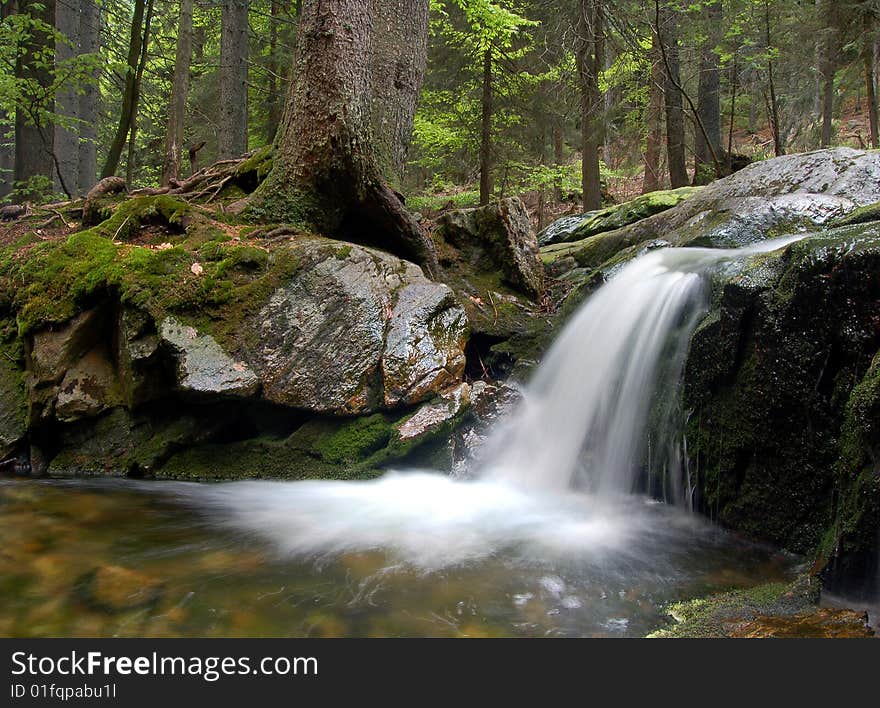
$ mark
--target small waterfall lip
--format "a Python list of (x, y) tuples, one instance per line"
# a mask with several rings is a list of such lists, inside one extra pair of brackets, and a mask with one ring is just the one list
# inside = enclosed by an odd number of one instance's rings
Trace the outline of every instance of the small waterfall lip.
[[(534, 490), (559, 490), (582, 485), (603, 496), (632, 493), (646, 447), (648, 422), (658, 399), (677, 400), (677, 385), (684, 367), (690, 337), (705, 312), (708, 298), (708, 274), (724, 264), (785, 247), (805, 237), (797, 236), (767, 241), (740, 249), (670, 248), (653, 250), (628, 263), (579, 308), (550, 349), (527, 388), (518, 410), (490, 436), (476, 474)], [(658, 421), (665, 439), (676, 436), (673, 406)], [(689, 503), (694, 490), (688, 478), (686, 495)]]

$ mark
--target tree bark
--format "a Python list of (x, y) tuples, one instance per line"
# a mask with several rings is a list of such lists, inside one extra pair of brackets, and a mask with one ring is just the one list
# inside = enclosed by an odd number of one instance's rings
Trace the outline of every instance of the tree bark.
[(491, 162), (492, 152), (492, 108), (493, 88), (492, 83), (493, 73), (491, 48), (484, 51), (483, 62), (482, 97), (481, 104), (481, 122), (480, 165), (480, 206), (489, 204), (493, 191), (492, 178), (492, 166)]
[(248, 67), (248, 0), (224, 0), (222, 7), (220, 84), (220, 123), (218, 152), (221, 159), (233, 158), (244, 154), (248, 149), (247, 93)]
[(147, 0), (135, 0), (133, 11), (124, 89), (119, 122), (101, 173), (102, 179), (114, 175), (118, 167), (120, 158), (131, 128), (131, 119), (138, 91), (137, 76), (143, 41), (144, 21)]
[(148, 0), (146, 15), (144, 23), (144, 31), (140, 57), (138, 64), (135, 82), (136, 89), (134, 94), (130, 120), (127, 161), (126, 165), (127, 171), (126, 181), (129, 185), (133, 185), (135, 158), (135, 153), (138, 123), (137, 123), (140, 100), (140, 89), (142, 85), (142, 79), (146, 64), (152, 18), (154, 5), (152, 0)]
[[(356, 0), (312, 0), (302, 6), (293, 80), (276, 143), (272, 170), (248, 203), (251, 213), (267, 220), (297, 224), (328, 235), (337, 235), (384, 248), (424, 266), (435, 277), (440, 271), (432, 242), (405, 208), (400, 197), (387, 186), (371, 136), (371, 101), (383, 99), (371, 95), (374, 44), (374, 4)], [(417, 40), (404, 37), (401, 42)]]
[[(27, 182), (36, 176), (52, 179), (54, 169), (53, 150), (54, 131), (44, 112), (52, 110), (51, 99), (48, 95), (52, 81), (51, 71), (36, 61), (37, 57), (45, 58), (54, 54), (54, 38), (47, 32), (34, 28), (18, 55), (15, 78), (24, 83), (23, 95), (16, 108), (14, 181)], [(18, 0), (18, 12), (29, 15), (33, 20), (50, 26), (54, 24), (55, 0)], [(26, 200), (39, 195), (26, 193), (19, 196)]]
[[(78, 183), (79, 174), (78, 163), (79, 156), (78, 131), (81, 124), (79, 115), (80, 103), (76, 87), (69, 83), (60, 85), (55, 94), (55, 114), (71, 120), (73, 124), (68, 127), (56, 124), (54, 134), (54, 149), (58, 162), (58, 173), (55, 177), (55, 189), (60, 192), (62, 180), (73, 196), (80, 194)], [(65, 37), (55, 43), (56, 62), (60, 63), (71, 60), (80, 53), (81, 12), (78, 7), (64, 2), (56, 3), (55, 27)]]
[(577, 63), (581, 87), (582, 131), (582, 182), (583, 204), (585, 211), (598, 209), (602, 202), (599, 148), (602, 141), (602, 120), (603, 106), (602, 95), (599, 89), (599, 76), (603, 66), (604, 52), (604, 31), (602, 25), (602, 0), (580, 0), (577, 28)]
[(417, 103), (426, 68), (430, 0), (373, 0), (376, 44), (371, 67), (373, 96), (381, 98), (372, 102), (372, 128), (378, 160), (383, 173), (393, 187), (399, 188), (404, 178)]
[[(78, 168), (77, 184), (81, 194), (86, 194), (96, 182), (97, 164), (97, 149), (100, 93), (98, 85), (98, 70), (96, 69), (91, 81), (84, 85), (79, 96), (79, 116), (82, 122), (79, 129), (78, 156), (77, 160)], [(80, 24), (81, 52), (85, 54), (97, 54), (100, 50), (102, 16), (98, 0), (82, 0)]]
[(876, 18), (872, 6), (868, 3), (863, 12), (863, 34), (861, 48), (866, 94), (866, 99), (869, 118), (870, 137), (872, 149), (880, 147), (880, 136), (878, 136), (878, 113), (874, 64), (875, 28)]
[(822, 17), (825, 26), (822, 31), (820, 72), (822, 79), (822, 118), (821, 147), (827, 147), (831, 144), (833, 133), (834, 85), (836, 70), (839, 38), (838, 37), (838, 0), (823, 0)]
[(184, 138), (184, 130), (192, 51), (193, 0), (181, 0), (178, 28), (178, 39), (165, 142), (165, 157), (163, 171), (162, 184), (167, 186), (172, 179), (177, 179), (180, 175)]
[(768, 104), (768, 112), (774, 145), (774, 154), (778, 157), (784, 154), (784, 147), (782, 143), (780, 128), (780, 123), (774, 75), (774, 65), (772, 57), (769, 53), (771, 45), (771, 27), (769, 2), (765, 0), (765, 43), (768, 53), (767, 67), (768, 85), (768, 94), (766, 99)]
[(650, 54), (651, 62), (651, 71), (649, 93), (649, 103), (646, 116), (647, 129), (645, 153), (644, 159), (645, 167), (642, 190), (643, 194), (659, 190), (661, 182), (660, 166), (663, 135), (662, 131), (663, 111), (663, 100), (665, 75), (662, 58), (660, 54), (657, 38), (654, 37)]
[(713, 149), (716, 156), (721, 154), (720, 95), (720, 60), (716, 50), (721, 40), (722, 22), (722, 0), (712, 0), (703, 7), (706, 24), (706, 38), (701, 49), (697, 104), (697, 111), (706, 134), (701, 130), (696, 131), (694, 159), (694, 183), (699, 184), (708, 181), (706, 167), (710, 167), (714, 175)]
[[(0, 200), (8, 196), (12, 190), (13, 184), (15, 157), (15, 150), (14, 137), (7, 137), (5, 127), (9, 123), (14, 123), (14, 118), (0, 109), (0, 125), (4, 126), (4, 130), (0, 132)], [(0, 4), (0, 21), (17, 11), (14, 0)]]
[(671, 188), (678, 188), (688, 184), (685, 156), (685, 140), (683, 98), (679, 87), (681, 83), (678, 38), (678, 19), (677, 12), (665, 4), (657, 4), (658, 23), (657, 30), (665, 54), (664, 71), (664, 99), (666, 116), (667, 150), (667, 159)]

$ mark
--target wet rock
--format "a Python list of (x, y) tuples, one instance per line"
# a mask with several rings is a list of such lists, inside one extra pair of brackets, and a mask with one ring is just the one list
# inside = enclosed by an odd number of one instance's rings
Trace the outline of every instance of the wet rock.
[(509, 284), (529, 296), (537, 298), (543, 290), (543, 267), (539, 254), (537, 239), (532, 231), (529, 219), (523, 203), (517, 198), (509, 198), (484, 207), (449, 212), (440, 217), (437, 224), (437, 233), (446, 243), (458, 251), (458, 257), (479, 270), (492, 271), (500, 268)]
[(69, 368), (100, 340), (101, 314), (97, 309), (81, 313), (65, 324), (35, 333), (30, 339), (28, 350), (28, 371), (35, 385), (60, 382)]
[(818, 608), (813, 610), (789, 616), (768, 616), (760, 615), (748, 621), (730, 623), (726, 635), (732, 638), (867, 638), (874, 637), (874, 632), (867, 624), (867, 614), (863, 611), (823, 608)]
[(600, 233), (617, 229), (674, 207), (700, 191), (702, 187), (683, 187), (678, 189), (658, 191), (643, 195), (622, 204), (614, 205), (573, 217), (564, 217), (551, 224), (538, 235), (538, 241), (540, 246), (579, 240)]
[(112, 364), (98, 351), (93, 350), (87, 353), (68, 369), (59, 387), (55, 405), (55, 418), (62, 422), (69, 422), (82, 418), (92, 417), (119, 403), (118, 389), (115, 371)]
[(470, 403), (470, 392), (471, 388), (466, 382), (441, 393), (440, 401), (423, 405), (416, 413), (399, 423), (396, 428), (399, 439), (403, 441), (410, 441), (423, 437), (455, 419)]
[(417, 266), (380, 251), (323, 239), (300, 239), (291, 246), (302, 266), (287, 283), (275, 291), (255, 319), (245, 354), (263, 383), (263, 396), (272, 402), (316, 412), (340, 414), (366, 413), (405, 403), (417, 403), (462, 378), (467, 319), (447, 286), (429, 281)]
[(126, 306), (120, 313), (118, 327), (118, 352), (117, 356), (121, 389), (127, 405), (132, 408), (159, 397), (164, 394), (159, 368), (159, 338), (152, 318), (144, 312)]
[(230, 357), (210, 335), (200, 333), (194, 328), (169, 317), (162, 321), (159, 330), (160, 342), (169, 349), (177, 363), (177, 386), (182, 391), (199, 395), (217, 395), (243, 397), (253, 396), (259, 389), (260, 381), (247, 364)]
[(877, 525), (880, 521), (880, 483), (875, 462), (880, 449), (878, 427), (872, 422), (880, 408), (880, 366), (873, 368), (880, 345), (877, 304), (880, 300), (880, 223), (834, 229), (810, 236), (785, 248), (735, 264), (717, 276), (710, 312), (694, 332), (684, 374), (684, 406), (690, 413), (686, 429), (690, 462), (700, 468), (696, 505), (725, 525), (798, 552), (817, 554), (820, 567), (833, 559), (831, 575), (839, 571), (876, 584)]
[(109, 565), (100, 567), (80, 578), (76, 585), (76, 593), (82, 601), (98, 610), (112, 614), (155, 606), (161, 599), (164, 592), (163, 583), (149, 576), (122, 566)]
[(18, 368), (13, 362), (5, 361), (0, 361), (0, 459), (4, 458), (12, 452), (25, 435), (27, 427), (27, 398), (24, 371)]
[(580, 266), (594, 268), (625, 251), (634, 256), (643, 244), (661, 238), (676, 246), (739, 247), (784, 234), (815, 229), (860, 207), (880, 201), (880, 153), (845, 148), (837, 148), (776, 158), (752, 164), (730, 176), (714, 182), (673, 208), (619, 229), (593, 235), (571, 243), (551, 245), (541, 252), (545, 263), (572, 256)]
[(457, 304), (451, 289), (432, 283), (415, 283), (404, 287), (398, 292), (397, 301), (391, 314), (382, 360), (382, 368), (385, 406), (392, 407), (402, 404), (410, 405), (420, 401), (439, 389), (460, 380), (465, 368), (464, 346), (466, 341), (467, 321), (465, 314)]

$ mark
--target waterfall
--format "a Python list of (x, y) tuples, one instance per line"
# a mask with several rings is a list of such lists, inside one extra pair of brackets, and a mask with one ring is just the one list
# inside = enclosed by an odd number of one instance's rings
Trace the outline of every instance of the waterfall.
[[(721, 264), (784, 246), (798, 237), (770, 241), (737, 250), (678, 248), (651, 251), (626, 265), (581, 306), (548, 352), (530, 384), (518, 409), (491, 437), (481, 462), (481, 475), (523, 487), (553, 492), (581, 485), (603, 496), (632, 492), (646, 457), (649, 421), (655, 424), (659, 442), (667, 449), (653, 452), (653, 457), (663, 459), (672, 448), (685, 449), (676, 413), (677, 390), (692, 333), (707, 308), (709, 274)], [(679, 461), (674, 459), (666, 465), (673, 484), (682, 484), (681, 475), (669, 467)], [(690, 494), (691, 480), (678, 493), (681, 498)]]

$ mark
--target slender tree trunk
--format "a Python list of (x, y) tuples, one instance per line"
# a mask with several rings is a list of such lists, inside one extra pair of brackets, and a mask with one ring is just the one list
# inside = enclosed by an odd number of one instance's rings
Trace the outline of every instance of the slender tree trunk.
[(246, 152), (248, 147), (248, 112), (247, 108), (248, 52), (248, 0), (224, 0), (222, 7), (220, 85), (220, 123), (218, 153), (221, 159), (236, 157)]
[[(552, 129), (553, 139), (553, 143), (554, 165), (558, 168), (564, 164), (565, 157), (564, 152), (564, 135), (561, 117), (557, 117)], [(554, 199), (559, 202), (562, 198), (562, 190), (558, 179), (554, 185)]]
[(417, 103), (426, 68), (430, 0), (372, 0), (374, 5), (374, 28), (376, 41), (371, 71), (372, 95), (378, 98), (371, 106), (373, 135), (380, 168), (392, 187), (399, 189), (404, 177)]
[(685, 156), (685, 140), (683, 98), (680, 89), (681, 83), (678, 38), (678, 12), (666, 5), (658, 5), (659, 20), (657, 29), (659, 33), (665, 55), (664, 70), (665, 74), (664, 99), (666, 113), (667, 157), (671, 188), (676, 188), (688, 185), (688, 179)]
[(280, 0), (270, 0), (270, 32), (268, 65), (267, 110), (266, 141), (271, 143), (274, 139), (280, 119), (282, 101), (279, 94), (280, 86), (279, 76), (281, 71), (278, 59), (278, 44), (280, 15), (281, 5)]
[(663, 90), (665, 73), (663, 67), (663, 63), (656, 37), (654, 37), (650, 56), (652, 65), (649, 90), (649, 101), (646, 117), (647, 129), (645, 153), (644, 159), (645, 167), (642, 190), (643, 194), (659, 190), (661, 182), (660, 165), (663, 135), (662, 131), (663, 111)]
[[(80, 193), (78, 182), (79, 173), (78, 164), (79, 155), (78, 132), (81, 124), (79, 113), (80, 104), (77, 87), (68, 82), (59, 87), (55, 95), (55, 113), (71, 121), (69, 128), (56, 123), (54, 135), (54, 149), (58, 162), (58, 174), (55, 178), (55, 189), (60, 192), (62, 179), (74, 197)], [(56, 42), (56, 61), (60, 71), (62, 62), (68, 62), (80, 53), (81, 12), (79, 7), (62, 2), (56, 4), (55, 27), (65, 38)]]
[[(0, 201), (8, 196), (12, 190), (13, 184), (15, 157), (15, 151), (14, 136), (6, 136), (7, 124), (14, 124), (14, 116), (0, 110)], [(9, 0), (9, 2), (0, 4), (0, 21), (18, 11), (14, 0)]]
[(768, 79), (768, 94), (767, 98), (768, 108), (768, 112), (774, 145), (774, 153), (777, 157), (784, 154), (784, 147), (782, 143), (780, 129), (780, 123), (774, 75), (774, 64), (770, 53), (771, 43), (771, 27), (769, 2), (765, 1), (765, 43), (768, 53), (767, 69)]
[(730, 97), (731, 102), (730, 107), (727, 147), (726, 151), (727, 163), (727, 172), (731, 174), (733, 163), (733, 148), (736, 108), (736, 104), (739, 74), (738, 60), (739, 54), (739, 48), (734, 51), (730, 77)]
[(124, 89), (120, 117), (112, 143), (101, 173), (102, 178), (114, 175), (118, 167), (121, 155), (130, 131), (131, 119), (139, 88), (137, 84), (137, 74), (143, 41), (144, 21), (147, 0), (135, 0), (132, 21)]
[(602, 95), (599, 89), (599, 76), (604, 62), (604, 42), (602, 22), (602, 14), (603, 10), (601, 0), (580, 0), (577, 30), (577, 63), (581, 87), (582, 131), (582, 180), (583, 206), (586, 211), (598, 209), (602, 202), (599, 149), (602, 141), (602, 120), (603, 106)]
[(866, 94), (866, 99), (869, 119), (871, 146), (876, 149), (880, 147), (880, 137), (878, 137), (878, 113), (874, 65), (875, 27), (876, 17), (871, 7), (867, 6), (864, 11), (863, 20), (863, 35), (861, 47)]
[[(54, 129), (44, 112), (53, 110), (51, 99), (47, 95), (52, 82), (51, 72), (46, 66), (46, 58), (51, 64), (51, 58), (54, 54), (54, 40), (50, 34), (35, 28), (19, 54), (16, 69), (16, 79), (25, 83), (24, 94), (16, 108), (15, 135), (15, 155), (14, 178), (15, 182), (27, 182), (35, 177), (44, 177), (51, 180), (54, 172)], [(18, 0), (18, 12), (29, 15), (33, 20), (52, 26), (55, 18), (55, 0)], [(39, 195), (28, 193), (21, 195), (25, 200)]]
[(134, 95), (133, 104), (131, 112), (127, 160), (127, 175), (126, 180), (129, 185), (133, 184), (137, 133), (138, 124), (137, 122), (143, 73), (146, 65), (151, 23), (153, 14), (153, 0), (149, 0), (147, 7), (141, 53), (137, 69), (135, 85), (136, 89)]
[(181, 0), (178, 28), (178, 39), (165, 142), (165, 158), (163, 170), (162, 184), (166, 185), (180, 176), (184, 138), (184, 127), (186, 116), (186, 107), (189, 88), (189, 79), (192, 51), (193, 0)]
[[(293, 80), (277, 138), (272, 170), (249, 201), (249, 210), (269, 220), (296, 224), (329, 235), (340, 235), (381, 247), (425, 266), (433, 276), (440, 272), (432, 242), (385, 182), (371, 137), (370, 102), (381, 99), (371, 95), (371, 72), (375, 44), (373, 4), (357, 0), (313, 0), (303, 5), (297, 44)], [(402, 37), (401, 42), (418, 42), (417, 38)]]
[(834, 85), (836, 71), (838, 44), (838, 0), (823, 0), (822, 16), (824, 25), (822, 37), (822, 53), (820, 66), (822, 81), (822, 118), (821, 147), (828, 147), (831, 143), (833, 132)]
[(694, 184), (708, 182), (707, 167), (714, 173), (712, 154), (713, 150), (716, 156), (721, 153), (720, 88), (720, 60), (716, 50), (721, 41), (722, 23), (722, 0), (712, 0), (703, 8), (706, 21), (706, 38), (701, 49), (697, 104), (697, 112), (706, 135), (699, 129), (695, 134), (694, 171)]
[(484, 53), (483, 62), (483, 71), (481, 113), (480, 176), (480, 205), (488, 205), (493, 192), (491, 155), (492, 151), (492, 127), (493, 71), (491, 50), (487, 48)]
[[(84, 85), (79, 96), (79, 115), (82, 121), (79, 129), (78, 158), (77, 157), (78, 173), (77, 183), (81, 194), (86, 193), (96, 183), (97, 161), (97, 149), (100, 93), (98, 85), (98, 70), (96, 69), (91, 81)], [(100, 50), (102, 15), (98, 0), (81, 0), (81, 25), (80, 30), (82, 54), (97, 54)]]

